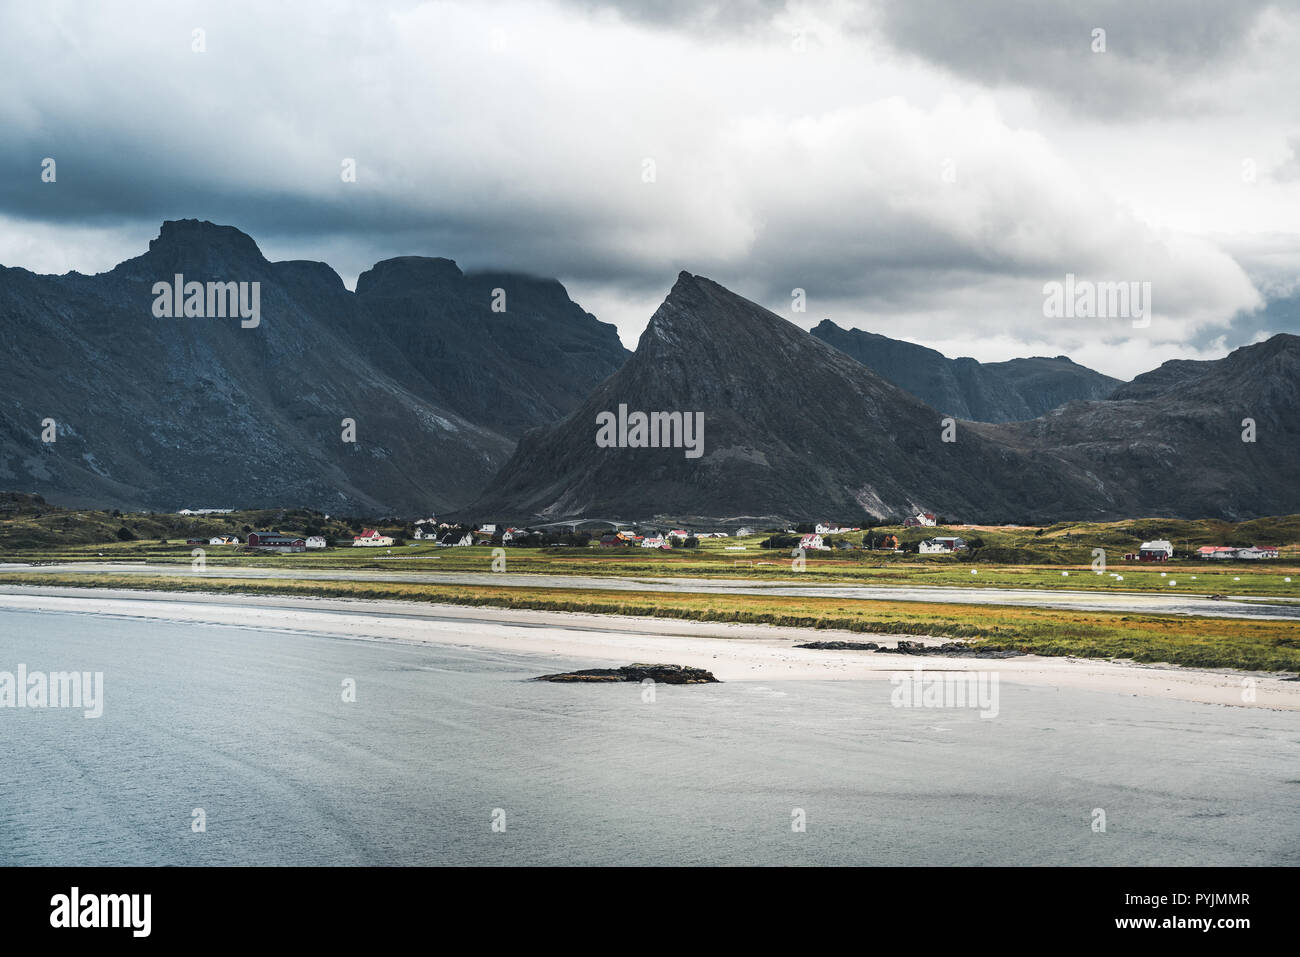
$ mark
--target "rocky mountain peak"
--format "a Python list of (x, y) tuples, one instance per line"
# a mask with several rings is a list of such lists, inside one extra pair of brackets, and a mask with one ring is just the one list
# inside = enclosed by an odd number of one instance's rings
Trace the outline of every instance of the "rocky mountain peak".
[(440, 257), (402, 256), (380, 261), (358, 277), (356, 290), (359, 295), (385, 296), (390, 295), (402, 295), (413, 291), (433, 289), (460, 281), (464, 274), (454, 260)]
[(229, 281), (240, 281), (256, 278), (269, 264), (254, 240), (237, 228), (194, 219), (163, 221), (158, 237), (150, 241), (148, 252), (123, 263), (111, 271), (120, 277), (147, 281), (170, 280), (172, 274), (179, 273), (186, 275), (187, 280), (217, 279)]

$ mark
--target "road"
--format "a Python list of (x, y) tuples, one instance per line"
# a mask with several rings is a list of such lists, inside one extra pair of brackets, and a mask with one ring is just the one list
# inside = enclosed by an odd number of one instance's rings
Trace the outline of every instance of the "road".
[(461, 573), (210, 566), (203, 572), (193, 572), (186, 566), (96, 562), (41, 565), (0, 564), (0, 572), (29, 574), (36, 580), (45, 575), (90, 574), (106, 573), (217, 580), (237, 578), (312, 581), (383, 582), (434, 585), (505, 586), (591, 590), (829, 598), (1013, 606), (1103, 612), (1185, 615), (1272, 620), (1300, 620), (1300, 604), (1289, 599), (1254, 596), (1233, 596), (1217, 601), (1204, 596), (1143, 592), (1098, 592), (947, 586), (806, 585), (789, 580), (760, 582), (732, 579), (691, 579), (492, 573)]

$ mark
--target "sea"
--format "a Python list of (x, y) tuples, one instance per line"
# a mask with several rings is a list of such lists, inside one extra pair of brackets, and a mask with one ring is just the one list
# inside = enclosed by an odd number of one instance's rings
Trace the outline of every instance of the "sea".
[(1300, 714), (1000, 682), (996, 718), (970, 708), (895, 707), (889, 681), (734, 681), (708, 685), (562, 684), (529, 681), (536, 675), (600, 664), (528, 653), (508, 654), (458, 646), (341, 638), (298, 631), (168, 622), (88, 613), (0, 611), (0, 673), (74, 671), (103, 674), (102, 715), (86, 718), (85, 709), (0, 707), (0, 865), (1300, 865)]

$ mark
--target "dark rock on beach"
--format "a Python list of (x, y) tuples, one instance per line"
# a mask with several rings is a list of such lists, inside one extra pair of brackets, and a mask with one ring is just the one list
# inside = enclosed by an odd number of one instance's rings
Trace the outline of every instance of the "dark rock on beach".
[(916, 655), (925, 655), (949, 657), (1006, 658), (1020, 656), (1025, 653), (1015, 650), (984, 650), (977, 646), (959, 642), (951, 642), (936, 646), (925, 645), (921, 643), (904, 640), (898, 641), (896, 649), (880, 645), (874, 642), (864, 642), (836, 640), (832, 641), (819, 641), (800, 644), (794, 647), (824, 650), (853, 650)]
[(998, 659), (1021, 656), (1025, 653), (1016, 650), (986, 650), (974, 645), (958, 642), (951, 642), (936, 646), (930, 646), (915, 642), (900, 640), (896, 649), (881, 648), (881, 651), (893, 651), (900, 654), (951, 657), (964, 657)]
[(880, 648), (879, 644), (872, 642), (840, 641), (818, 641), (798, 645), (794, 647), (824, 650), (853, 650), (874, 651)]
[(614, 669), (590, 669), (568, 673), (545, 675), (531, 680), (557, 682), (640, 682), (649, 679), (658, 683), (673, 684), (719, 683), (711, 672), (703, 669), (671, 664), (650, 664), (638, 663)]

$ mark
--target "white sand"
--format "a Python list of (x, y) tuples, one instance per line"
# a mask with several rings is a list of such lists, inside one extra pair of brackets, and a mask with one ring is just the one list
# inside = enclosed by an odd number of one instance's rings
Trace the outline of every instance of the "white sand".
[[(0, 610), (64, 612), (180, 622), (208, 623), (364, 639), (424, 642), (578, 660), (593, 667), (643, 662), (664, 662), (707, 668), (723, 681), (826, 680), (886, 680), (900, 671), (968, 670), (996, 672), (1001, 681), (1224, 705), (1300, 711), (1300, 683), (1265, 674), (1207, 670), (1082, 659), (1028, 656), (1006, 659), (975, 659), (794, 648), (801, 642), (844, 640), (894, 645), (898, 637), (802, 629), (381, 601), (263, 596), (230, 596), (0, 585)], [(1254, 701), (1245, 700), (1248, 683), (1253, 683)], [(935, 645), (947, 639), (912, 639)]]

